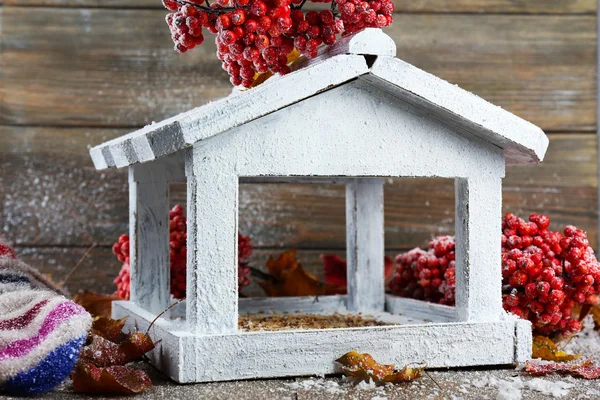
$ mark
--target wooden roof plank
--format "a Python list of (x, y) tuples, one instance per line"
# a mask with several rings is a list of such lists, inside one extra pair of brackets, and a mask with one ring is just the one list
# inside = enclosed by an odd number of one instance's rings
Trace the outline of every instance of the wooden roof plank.
[[(222, 132), (268, 114), (362, 75), (368, 73), (368, 67), (363, 56), (343, 54), (311, 63), (310, 68), (300, 69), (280, 78), (276, 77), (251, 90), (233, 94), (227, 97), (183, 113), (161, 122), (149, 125), (139, 130), (91, 149), (92, 158), (97, 169), (109, 167), (122, 167), (138, 162), (146, 162), (164, 156)], [(108, 149), (111, 156), (99, 160), (99, 154), (108, 154), (100, 149)]]

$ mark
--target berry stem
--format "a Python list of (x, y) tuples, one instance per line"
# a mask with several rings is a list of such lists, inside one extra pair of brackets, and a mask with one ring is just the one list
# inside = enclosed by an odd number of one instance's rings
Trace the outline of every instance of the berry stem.
[[(307, 0), (302, 0), (302, 2), (297, 6), (290, 5), (290, 8), (293, 10), (301, 10), (305, 4)], [(333, 0), (332, 0), (332, 4), (333, 2)]]
[(181, 5), (189, 5), (199, 10), (203, 10), (210, 14), (220, 15), (240, 9), (250, 10), (250, 6), (223, 7), (216, 9), (211, 8), (208, 0), (204, 0), (208, 6), (203, 6), (189, 1), (183, 0), (171, 0)]
[(156, 316), (150, 324), (147, 329), (144, 336), (148, 336), (150, 329), (159, 318), (171, 309), (179, 304), (185, 300), (187, 299), (185, 297), (181, 299), (172, 304)]

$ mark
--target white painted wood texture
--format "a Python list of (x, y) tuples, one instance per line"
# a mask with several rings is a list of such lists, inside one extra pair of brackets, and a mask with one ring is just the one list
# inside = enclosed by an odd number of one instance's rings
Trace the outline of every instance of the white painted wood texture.
[(507, 164), (537, 163), (542, 161), (550, 141), (541, 129), (505, 110), (488, 102), (472, 93), (417, 68), (399, 59), (390, 57), (379, 57), (372, 66), (366, 79), (397, 96), (419, 108), (432, 118), (435, 118), (461, 132), (482, 138), (504, 149)]
[(514, 320), (516, 325), (515, 332), (516, 341), (515, 348), (515, 363), (525, 363), (525, 361), (530, 360), (532, 355), (532, 326), (530, 322), (526, 320), (520, 319), (513, 315), (507, 314), (507, 318), (510, 318)]
[(301, 297), (276, 297), (254, 298), (239, 298), (239, 313), (245, 313), (274, 312), (283, 313), (299, 312), (306, 313), (343, 312), (347, 311), (346, 303), (347, 299), (347, 295), (332, 295), (328, 296), (323, 296), (315, 297), (311, 296)]
[(387, 312), (405, 315), (417, 319), (423, 319), (438, 322), (458, 322), (456, 308), (444, 305), (395, 296), (390, 294), (385, 294), (385, 308)]
[(185, 183), (187, 180), (185, 173), (185, 151), (179, 151), (148, 164), (144, 165), (146, 166), (139, 165), (132, 170), (134, 174), (134, 180), (140, 182), (147, 182), (159, 180), (170, 182)]
[(346, 185), (347, 265), (348, 310), (366, 312), (380, 312), (384, 310), (385, 304), (385, 292), (384, 261), (382, 255), (384, 251), (384, 224), (383, 191), (384, 180), (379, 178), (363, 178), (354, 180)]
[(168, 183), (160, 164), (142, 164), (129, 167), (130, 229), (130, 297), (132, 301), (149, 311), (157, 314), (168, 307), (170, 299), (169, 220), (169, 204)]
[[(415, 112), (411, 106), (363, 81), (355, 80), (235, 128), (209, 139), (195, 143), (194, 169), (199, 173), (215, 162), (225, 171), (231, 171), (239, 177), (366, 177), (447, 177), (504, 176), (504, 159), (502, 149), (476, 138), (468, 138), (456, 133), (444, 124)], [(344, 118), (331, 118), (342, 114)]]
[[(239, 314), (258, 313), (316, 313), (320, 314), (337, 312), (342, 313), (348, 313), (347, 295), (331, 295), (327, 296), (284, 297), (238, 298), (238, 306)], [(456, 308), (448, 306), (395, 296), (390, 294), (385, 294), (385, 312), (392, 314), (405, 316), (407, 319), (434, 322), (457, 322)], [(186, 301), (184, 300), (172, 308), (169, 313), (171, 318), (186, 318)]]
[(341, 38), (332, 45), (328, 46), (324, 46), (320, 48), (320, 56), (331, 56), (339, 54), (351, 54), (395, 57), (397, 49), (394, 40), (383, 32), (381, 29), (373, 28), (366, 28), (361, 32)]
[(258, 176), (256, 177), (240, 177), (240, 183), (261, 184), (271, 183), (272, 184), (281, 184), (283, 183), (296, 184), (346, 184), (355, 178), (335, 177), (331, 177), (309, 176), (305, 177), (293, 176)]
[(501, 273), (501, 247), (502, 191), (501, 178), (492, 176), (463, 179), (456, 179), (455, 183), (456, 191), (455, 210), (456, 264), (456, 307), (459, 321), (496, 321), (503, 315), (501, 287), (502, 278)]
[[(331, 295), (314, 297), (310, 296), (296, 297), (273, 297), (251, 298), (238, 298), (238, 308), (239, 314), (270, 312), (284, 313), (301, 312), (306, 313), (343, 312), (347, 311), (346, 305), (347, 295)], [(173, 307), (168, 313), (171, 318), (186, 318), (186, 300), (183, 300)]]
[(422, 325), (293, 331), (245, 333), (234, 335), (183, 337), (181, 342), (184, 368), (183, 382), (200, 382), (305, 375), (320, 375), (341, 372), (334, 360), (353, 349), (370, 354), (380, 362), (403, 365), (414, 362), (425, 362), (431, 368), (514, 363), (515, 343), (515, 322), (495, 322), (489, 323), (438, 324)]
[(187, 258), (186, 319), (191, 331), (206, 335), (236, 332), (238, 311), (237, 238), (238, 177), (218, 160), (203, 160), (202, 168), (194, 168), (193, 160), (200, 158), (194, 149), (189, 149), (186, 162), (186, 172), (188, 181), (187, 192)]
[[(153, 338), (161, 341), (155, 350), (148, 353), (151, 362), (173, 379), (182, 383), (306, 375), (316, 375), (340, 372), (334, 360), (353, 349), (369, 353), (382, 362), (402, 365), (413, 362), (427, 362), (428, 369), (442, 367), (513, 364), (524, 355), (515, 350), (524, 348), (531, 336), (531, 331), (526, 331), (522, 321), (510, 318), (493, 322), (452, 323), (335, 329), (267, 332), (252, 332), (223, 335), (200, 335), (187, 332), (184, 323), (161, 318), (150, 331)], [(129, 302), (114, 302), (113, 317), (119, 318), (129, 314), (128, 326), (144, 331), (155, 316)]]
[[(364, 79), (425, 111), (429, 118), (436, 118), (461, 133), (479, 137), (504, 149), (508, 162), (513, 164), (538, 162), (542, 160), (549, 141), (540, 129), (504, 110), (491, 104), (476, 96), (398, 59), (392, 57), (391, 38), (376, 30), (365, 30), (341, 41), (338, 48), (332, 48), (328, 54), (285, 76), (271, 79), (255, 88), (234, 94), (226, 98), (192, 110), (92, 148), (90, 152), (97, 170), (115, 166), (120, 167), (139, 162), (147, 162), (169, 154), (290, 105), (357, 78)], [(362, 54), (378, 54), (372, 67)], [(336, 54), (342, 50), (350, 54)]]

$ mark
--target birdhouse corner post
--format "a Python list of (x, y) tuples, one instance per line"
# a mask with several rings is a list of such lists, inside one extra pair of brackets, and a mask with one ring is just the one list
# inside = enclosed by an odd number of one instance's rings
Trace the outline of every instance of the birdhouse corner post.
[(238, 314), (237, 239), (239, 178), (233, 170), (227, 170), (226, 163), (220, 163), (203, 156), (203, 151), (195, 146), (187, 151), (186, 159), (188, 231), (186, 309), (186, 321), (191, 332), (209, 335), (237, 332)]
[(384, 178), (356, 178), (346, 184), (346, 219), (347, 241), (347, 270), (348, 294), (347, 307), (349, 311), (372, 312), (383, 312), (385, 307), (384, 261), (382, 255), (384, 251), (384, 224), (383, 193)]
[(498, 321), (503, 313), (501, 289), (501, 242), (502, 196), (502, 182), (500, 176), (488, 177), (459, 178), (455, 180), (456, 223), (455, 231), (456, 237), (456, 304), (458, 321)]
[(166, 309), (170, 303), (169, 226), (169, 192), (168, 182), (161, 168), (161, 164), (149, 163), (129, 166), (129, 197), (130, 219), (130, 295), (131, 301), (148, 311), (157, 314)]

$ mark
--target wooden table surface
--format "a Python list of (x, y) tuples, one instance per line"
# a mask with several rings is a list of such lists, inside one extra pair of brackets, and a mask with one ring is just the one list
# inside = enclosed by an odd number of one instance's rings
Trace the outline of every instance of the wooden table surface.
[[(72, 291), (83, 288), (107, 292), (113, 290), (112, 281), (120, 266), (111, 253), (110, 245), (127, 229), (127, 179), (125, 171), (95, 172), (88, 154), (89, 147), (230, 93), (231, 86), (215, 55), (215, 45), (209, 40), (199, 48), (182, 56), (173, 52), (160, 0), (4, 0), (0, 13), (0, 229), (25, 260), (60, 281), (92, 243), (99, 243), (68, 285)], [(393, 26), (385, 30), (396, 40), (400, 58), (475, 93), (541, 126), (550, 136), (550, 149), (542, 165), (508, 168), (504, 186), (504, 210), (526, 216), (533, 211), (549, 213), (557, 230), (569, 222), (587, 230), (593, 243), (597, 241), (596, 107), (595, 90), (596, 58), (596, 0), (397, 0)], [(260, 267), (267, 256), (285, 247), (298, 247), (301, 263), (320, 275), (319, 253), (345, 253), (344, 188), (333, 185), (244, 185), (241, 190), (240, 229), (252, 237), (256, 248), (254, 264)], [(453, 182), (448, 180), (391, 179), (385, 189), (386, 246), (389, 255), (414, 246), (424, 246), (431, 235), (453, 232), (454, 204)], [(172, 187), (172, 204), (185, 202), (185, 192), (181, 186)], [(387, 162), (398, 162), (393, 148), (389, 149)]]

